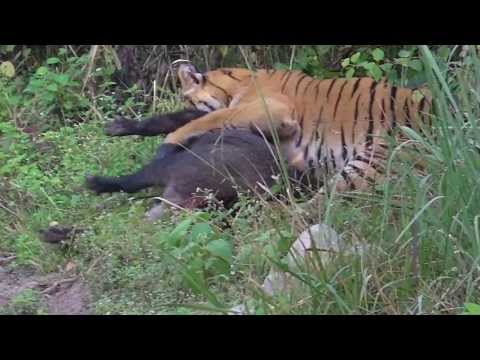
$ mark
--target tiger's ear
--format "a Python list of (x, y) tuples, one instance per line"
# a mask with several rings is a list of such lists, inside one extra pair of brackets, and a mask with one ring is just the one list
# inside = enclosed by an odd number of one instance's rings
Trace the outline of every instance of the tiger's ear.
[(178, 75), (181, 82), (182, 88), (184, 92), (202, 84), (204, 80), (204, 76), (196, 69), (194, 65), (189, 63), (187, 64), (180, 64), (178, 71)]

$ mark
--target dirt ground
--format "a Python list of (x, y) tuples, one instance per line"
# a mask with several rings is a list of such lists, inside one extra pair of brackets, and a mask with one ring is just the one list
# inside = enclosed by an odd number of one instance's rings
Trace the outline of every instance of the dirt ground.
[(90, 314), (89, 304), (90, 298), (90, 293), (86, 285), (78, 276), (72, 275), (54, 273), (46, 275), (41, 275), (37, 274), (33, 271), (25, 269), (20, 270), (10, 268), (0, 263), (0, 310), (9, 308), (15, 298), (27, 290), (34, 290), (35, 294), (39, 294), (38, 303), (42, 305), (43, 313), (54, 315), (85, 315)]

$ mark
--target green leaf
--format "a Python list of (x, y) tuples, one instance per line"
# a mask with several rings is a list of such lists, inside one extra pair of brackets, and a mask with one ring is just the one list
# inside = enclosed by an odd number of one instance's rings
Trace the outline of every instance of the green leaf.
[(200, 224), (196, 224), (192, 227), (190, 235), (191, 241), (195, 242), (199, 241), (203, 239), (208, 239), (208, 238), (213, 236), (215, 233), (212, 228), (208, 223), (198, 223)]
[(357, 63), (357, 67), (361, 67), (365, 69), (367, 69), (369, 65), (368, 66), (369, 62), (365, 61), (364, 61), (362, 62), (358, 64)]
[(409, 51), (405, 50), (401, 50), (399, 53), (399, 57), (403, 58), (407, 58), (411, 56), (411, 53)]
[(43, 76), (48, 73), (48, 68), (43, 66), (42, 66), (37, 69), (36, 74), (38, 76)]
[(344, 59), (341, 64), (342, 67), (345, 68), (349, 66), (350, 64), (350, 59), (348, 58), (346, 59)]
[(354, 54), (350, 59), (350, 61), (354, 64), (355, 64), (359, 61), (361, 54), (362, 53), (358, 52)]
[(377, 48), (372, 51), (372, 55), (375, 61), (379, 62), (380, 61), (384, 59), (384, 51), (379, 48)]
[(464, 309), (464, 314), (473, 315), (480, 315), (480, 305), (478, 304), (470, 303), (466, 303)]
[(401, 65), (405, 67), (408, 67), (410, 62), (410, 59), (406, 58), (400, 58), (395, 60), (396, 63)]
[(169, 243), (172, 245), (177, 245), (179, 241), (185, 238), (187, 232), (191, 225), (193, 221), (192, 218), (186, 218), (188, 219), (184, 220), (178, 224), (174, 230), (170, 233), (169, 238)]
[(13, 64), (9, 61), (5, 61), (0, 64), (0, 74), (6, 77), (11, 78), (15, 76), (15, 68)]
[(217, 240), (211, 241), (207, 246), (207, 250), (214, 256), (220, 257), (229, 263), (231, 263), (232, 257), (233, 257), (232, 248), (230, 243), (223, 239), (219, 239)]
[(416, 59), (409, 61), (409, 67), (417, 71), (422, 71), (423, 69), (423, 64), (421, 60)]
[(228, 262), (227, 262), (222, 258), (214, 257), (216, 258), (211, 258), (206, 260), (205, 264), (205, 268), (206, 270), (215, 274), (226, 274), (230, 271), (230, 266)]
[(392, 64), (388, 63), (386, 64), (384, 64), (380, 65), (380, 67), (384, 72), (388, 73), (392, 70), (393, 66)]
[(196, 221), (200, 222), (200, 221), (204, 222), (208, 222), (209, 221), (211, 217), (209, 213), (207, 212), (201, 211), (197, 211), (193, 216), (195, 220)]
[(382, 75), (382, 71), (380, 67), (376, 64), (374, 63), (370, 63), (370, 66), (368, 70), (369, 74), (377, 81), (378, 81), (381, 79)]
[(377, 82), (382, 76), (382, 70), (377, 64), (373, 63), (369, 63), (364, 66), (367, 71), (368, 71), (368, 75), (369, 75), (375, 79)]
[(355, 73), (355, 69), (354, 68), (350, 68), (346, 73), (346, 77), (348, 78), (352, 78), (353, 77)]
[(447, 61), (450, 55), (450, 49), (448, 47), (444, 46), (440, 48), (439, 48), (437, 52), (437, 54), (442, 60)]
[(47, 64), (50, 65), (56, 64), (60, 62), (60, 59), (56, 58), (57, 57), (53, 57), (48, 59), (47, 60)]
[(68, 75), (64, 74), (59, 74), (61, 75), (55, 76), (54, 80), (58, 83), (62, 85), (66, 85), (69, 82), (70, 78)]
[(194, 259), (188, 267), (184, 269), (182, 275), (185, 282), (195, 293), (200, 294), (204, 293), (205, 291), (208, 292), (202, 272), (195, 269), (201, 261), (200, 259)]

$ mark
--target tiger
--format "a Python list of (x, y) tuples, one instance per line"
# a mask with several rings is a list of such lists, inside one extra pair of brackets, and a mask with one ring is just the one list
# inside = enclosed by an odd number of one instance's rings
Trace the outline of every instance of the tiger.
[(320, 188), (320, 193), (325, 193), (325, 188), (332, 187), (338, 192), (364, 190), (385, 180), (389, 146), (387, 140), (397, 128), (405, 126), (421, 132), (431, 124), (432, 97), (426, 88), (412, 89), (390, 85), (386, 79), (377, 80), (367, 77), (317, 79), (297, 70), (260, 69), (255, 71), (244, 68), (221, 68), (202, 73), (191, 63), (183, 62), (177, 69), (186, 109), (175, 113), (156, 115), (140, 121), (118, 118), (106, 126), (106, 135), (115, 136), (137, 135), (150, 136), (167, 134), (157, 156), (161, 157), (176, 151), (190, 140), (210, 131), (225, 129), (246, 129), (272, 137), (277, 136), (280, 152), (288, 166), (300, 172), (313, 171), (318, 176), (329, 179)]

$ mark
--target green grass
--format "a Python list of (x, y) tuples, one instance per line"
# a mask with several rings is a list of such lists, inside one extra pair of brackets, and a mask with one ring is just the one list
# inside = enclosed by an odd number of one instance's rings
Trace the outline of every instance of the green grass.
[[(290, 244), (304, 229), (305, 225), (293, 206), (277, 206), (254, 199), (241, 198), (236, 214), (225, 211), (179, 214), (155, 224), (147, 224), (142, 217), (150, 202), (141, 196), (156, 194), (155, 190), (130, 196), (125, 194), (97, 197), (82, 189), (85, 173), (116, 175), (132, 171), (151, 158), (161, 139), (109, 138), (103, 135), (104, 118), (118, 111), (108, 96), (96, 102), (96, 111), (85, 114), (86, 121), (78, 125), (61, 127), (42, 133), (34, 144), (8, 121), (1, 121), (3, 158), (0, 200), (0, 249), (17, 254), (14, 266), (33, 266), (41, 272), (59, 271), (70, 261), (75, 261), (94, 293), (94, 311), (99, 314), (217, 314), (246, 301), (255, 314), (463, 314), (465, 304), (480, 304), (480, 209), (479, 156), (480, 74), (480, 59), (474, 55), (460, 70), (446, 72), (426, 47), (421, 47), (427, 77), (435, 99), (434, 137), (425, 139), (405, 129), (406, 135), (417, 145), (418, 153), (406, 146), (403, 152), (393, 151), (390, 166), (398, 174), (378, 190), (378, 194), (354, 194), (351, 199), (335, 194), (312, 217), (330, 225), (348, 242), (356, 241), (368, 245), (370, 251), (360, 256), (338, 256), (326, 267), (314, 259), (292, 275), (302, 280), (302, 285), (291, 292), (270, 298), (261, 294), (259, 288), (273, 263), (279, 265)], [(53, 221), (67, 225), (74, 225), (85, 230), (70, 247), (65, 249), (48, 246), (38, 239), (38, 230), (46, 228)], [(157, 110), (166, 111), (179, 105), (173, 98), (157, 102)], [(425, 170), (420, 174), (406, 156), (424, 161)], [(464, 312), (473, 313), (477, 307), (470, 305)], [(221, 227), (226, 218), (231, 224), (230, 228)], [(42, 151), (38, 151), (38, 143), (43, 143)]]
[(8, 305), (0, 309), (0, 315), (40, 315), (47, 314), (46, 305), (42, 301), (40, 293), (38, 291), (31, 289), (26, 289), (21, 291), (15, 296), (13, 298)]

